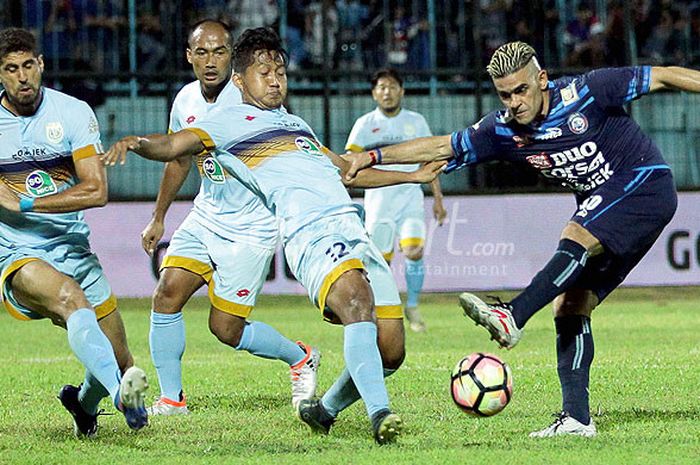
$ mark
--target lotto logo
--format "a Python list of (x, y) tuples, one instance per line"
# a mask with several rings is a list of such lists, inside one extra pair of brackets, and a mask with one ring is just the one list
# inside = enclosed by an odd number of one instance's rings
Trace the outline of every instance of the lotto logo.
[(238, 291), (237, 291), (236, 295), (239, 297), (247, 297), (250, 293), (251, 292), (247, 289), (242, 289)]

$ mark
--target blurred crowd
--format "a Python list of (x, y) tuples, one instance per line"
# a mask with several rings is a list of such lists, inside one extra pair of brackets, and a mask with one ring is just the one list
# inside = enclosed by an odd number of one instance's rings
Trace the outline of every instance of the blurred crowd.
[[(218, 18), (230, 23), (236, 34), (249, 27), (270, 26), (280, 31), (285, 38), (290, 54), (290, 71), (321, 69), (324, 65), (343, 70), (371, 70), (388, 65), (408, 70), (423, 71), (436, 67), (466, 69), (479, 61), (485, 62), (499, 44), (516, 39), (531, 42), (544, 57), (547, 67), (590, 67), (627, 64), (630, 60), (630, 50), (635, 52), (640, 63), (700, 66), (700, 0), (632, 0), (628, 1), (629, 20), (626, 27), (624, 0), (434, 0), (434, 23), (429, 22), (428, 0), (136, 0), (26, 0), (22, 2), (0, 0), (0, 26), (23, 26), (33, 29), (40, 38), (48, 70), (126, 73), (135, 62), (138, 73), (157, 73), (164, 69), (187, 70), (183, 50), (189, 26), (199, 19)], [(432, 23), (435, 29), (435, 57), (431, 56), (430, 37)], [(634, 47), (630, 47), (628, 29), (634, 36)], [(129, 3), (136, 5), (134, 15), (129, 12)], [(475, 36), (477, 25), (482, 35)]]

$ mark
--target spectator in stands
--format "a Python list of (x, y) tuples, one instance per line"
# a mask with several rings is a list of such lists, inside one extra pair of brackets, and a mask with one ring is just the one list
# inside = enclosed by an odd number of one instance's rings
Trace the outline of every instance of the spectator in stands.
[(226, 12), (227, 20), (234, 30), (234, 38), (247, 29), (266, 26), (270, 26), (276, 29), (279, 18), (279, 12), (276, 0), (229, 0), (226, 7)]
[(47, 69), (71, 69), (75, 42), (76, 32), (78, 28), (74, 10), (70, 0), (52, 0), (50, 6), (49, 14), (45, 24), (44, 33), (42, 39), (43, 45), (44, 62)]
[[(326, 56), (330, 57), (334, 57), (336, 48), (336, 35), (338, 31), (338, 16), (337, 11), (332, 0), (315, 0), (310, 2), (306, 10), (306, 44), (310, 59), (312, 65), (319, 67), (323, 65)], [(324, 31), (326, 35), (326, 45), (327, 47), (325, 55), (323, 48), (324, 36), (323, 38)]]
[(361, 43), (363, 58), (366, 69), (371, 70), (375, 70), (384, 66), (387, 61), (384, 32), (384, 27), (383, 4), (382, 0), (368, 0), (368, 13), (363, 24)]
[(566, 29), (563, 40), (568, 52), (576, 52), (582, 46), (588, 42), (590, 38), (591, 27), (599, 21), (587, 1), (582, 1), (577, 8), (575, 18), (568, 23)]
[(289, 57), (288, 70), (293, 71), (304, 65), (307, 58), (306, 50), (303, 39), (305, 35), (305, 16), (306, 0), (287, 0), (287, 25), (286, 36), (287, 46), (289, 53)]

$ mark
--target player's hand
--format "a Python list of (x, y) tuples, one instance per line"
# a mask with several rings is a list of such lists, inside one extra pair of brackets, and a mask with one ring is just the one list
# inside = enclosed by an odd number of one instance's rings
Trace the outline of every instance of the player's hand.
[(442, 226), (447, 215), (447, 211), (444, 207), (442, 197), (435, 196), (433, 203), (433, 213), (434, 217), (437, 221), (439, 226)]
[(105, 166), (114, 166), (118, 160), (120, 165), (124, 164), (126, 160), (126, 155), (129, 150), (134, 150), (139, 149), (141, 138), (135, 136), (127, 136), (114, 143), (100, 158)]
[(349, 153), (343, 156), (344, 159), (349, 162), (347, 170), (345, 174), (345, 180), (349, 182), (353, 181), (360, 170), (371, 166), (373, 161), (367, 152), (362, 152), (358, 153)]
[(164, 232), (164, 222), (153, 218), (141, 233), (142, 246), (146, 253), (152, 256), (158, 243), (163, 236)]
[(426, 163), (414, 172), (415, 178), (414, 182), (419, 183), (429, 183), (433, 181), (444, 169), (447, 163), (446, 161), (435, 161)]
[(15, 212), (20, 212), (19, 203), (19, 196), (3, 182), (0, 181), (0, 207)]

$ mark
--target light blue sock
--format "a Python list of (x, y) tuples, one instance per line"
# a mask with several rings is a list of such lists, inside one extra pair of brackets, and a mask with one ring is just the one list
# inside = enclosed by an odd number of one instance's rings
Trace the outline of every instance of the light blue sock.
[(423, 288), (424, 276), (424, 271), (423, 260), (422, 258), (418, 260), (405, 259), (406, 265), (405, 276), (407, 287), (407, 298), (406, 307), (411, 308), (416, 308), (418, 305), (419, 296)]
[(297, 364), (306, 356), (306, 352), (298, 345), (294, 342), (288, 339), (271, 326), (261, 322), (255, 321), (248, 321), (245, 326), (239, 343), (235, 350), (243, 350), (262, 358), (283, 360), (291, 366)]
[(344, 330), (344, 356), (347, 368), (358, 391), (365, 404), (370, 419), (378, 411), (389, 408), (389, 401), (383, 377), (381, 356), (377, 344), (377, 325), (373, 322), (364, 321), (345, 325)]
[[(360, 399), (360, 395), (346, 367), (339, 377), (323, 396), (321, 402), (326, 411), (334, 418), (342, 411)], [(385, 379), (395, 373), (397, 369), (391, 369), (383, 368), (383, 375)]]
[(86, 371), (85, 377), (78, 395), (78, 399), (84, 411), (91, 415), (96, 415), (100, 401), (109, 395), (109, 393), (95, 377), (88, 371)]
[(182, 366), (181, 362), (185, 347), (185, 327), (182, 312), (172, 314), (160, 313), (152, 311), (149, 338), (151, 357), (156, 369), (161, 391), (161, 396), (176, 401), (181, 401), (182, 385)]
[(69, 316), (66, 322), (69, 344), (77, 357), (96, 381), (104, 387), (114, 401), (117, 397), (119, 389), (121, 375), (111, 343), (100, 328), (94, 312), (90, 309), (84, 308), (76, 311)]

